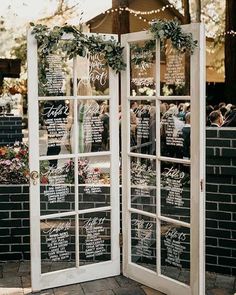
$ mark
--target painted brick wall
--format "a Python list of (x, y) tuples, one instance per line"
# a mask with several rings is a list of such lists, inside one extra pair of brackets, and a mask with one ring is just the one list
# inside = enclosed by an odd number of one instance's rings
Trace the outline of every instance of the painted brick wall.
[[(232, 275), (236, 275), (236, 129), (222, 128), (207, 128), (207, 148), (206, 152), (207, 156), (207, 183), (206, 206), (206, 269), (209, 271)], [(0, 186), (0, 260), (30, 259), (30, 249), (29, 226), (29, 190), (28, 186)], [(87, 195), (89, 202), (86, 201), (80, 193), (80, 201), (87, 208), (86, 204), (96, 202), (96, 196)], [(101, 205), (107, 204), (108, 200), (105, 192)]]
[(22, 130), (22, 118), (20, 117), (3, 116), (5, 117), (0, 117), (0, 146), (4, 146), (10, 144), (10, 145), (15, 143), (15, 141), (19, 141), (21, 142), (23, 137)]
[(206, 153), (206, 169), (207, 173), (206, 214), (206, 264), (207, 270), (232, 275), (236, 275), (236, 128), (207, 128)]
[(30, 257), (30, 249), (29, 226), (29, 187), (22, 185), (13, 185), (11, 186), (0, 186), (0, 260), (15, 260), (24, 259), (28, 260)]

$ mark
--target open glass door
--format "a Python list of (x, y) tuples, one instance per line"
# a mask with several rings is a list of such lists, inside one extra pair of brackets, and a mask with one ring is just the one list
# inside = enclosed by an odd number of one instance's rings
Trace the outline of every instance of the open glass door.
[[(91, 55), (87, 58), (78, 57), (68, 61), (62, 49), (49, 54), (45, 59), (39, 58), (37, 43), (29, 31), (28, 38), (28, 87), (30, 166), (31, 173), (30, 194), (31, 248), (31, 267), (32, 287), (33, 291), (86, 281), (120, 274), (119, 221), (119, 123), (113, 118), (118, 118), (118, 79), (116, 74), (106, 66), (103, 54)], [(63, 42), (61, 49), (69, 42), (71, 36), (64, 36), (59, 42)]]
[(124, 275), (169, 295), (205, 295), (204, 280), (204, 191), (203, 185), (205, 176), (204, 171), (205, 162), (204, 153), (204, 129), (205, 113), (204, 109), (205, 89), (204, 30), (202, 26), (197, 24), (183, 26), (184, 31), (193, 33), (193, 38), (198, 41), (198, 46), (192, 55), (177, 53), (169, 42), (162, 44), (158, 41), (149, 42), (152, 37), (146, 32), (141, 32), (122, 35), (122, 44), (125, 48), (125, 56), (127, 64), (127, 70), (122, 76), (122, 137), (123, 225), (123, 269)]

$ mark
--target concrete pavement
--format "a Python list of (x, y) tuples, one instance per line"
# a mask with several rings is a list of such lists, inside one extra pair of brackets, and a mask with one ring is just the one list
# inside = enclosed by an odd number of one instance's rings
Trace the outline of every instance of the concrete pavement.
[[(34, 294), (41, 295), (164, 295), (164, 294), (120, 275), (115, 277), (109, 278), (62, 287), (42, 291)], [(19, 295), (32, 294), (30, 282), (30, 263), (28, 262), (10, 261), (12, 262), (0, 262), (0, 295)], [(212, 273), (206, 273), (206, 295), (234, 295), (236, 291), (236, 278)]]

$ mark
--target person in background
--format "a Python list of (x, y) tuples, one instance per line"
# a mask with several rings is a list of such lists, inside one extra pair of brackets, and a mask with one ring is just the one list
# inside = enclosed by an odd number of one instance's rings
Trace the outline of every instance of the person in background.
[(226, 107), (226, 103), (224, 102), (220, 102), (222, 103), (219, 103), (218, 107), (219, 105), (219, 109), (224, 108), (222, 107)]
[(230, 112), (226, 114), (226, 118), (224, 124), (223, 123), (222, 127), (236, 127), (236, 106), (234, 105), (231, 106), (231, 110)]
[(229, 103), (229, 104), (226, 105), (226, 109), (229, 111), (231, 111), (231, 109), (233, 105)]
[(216, 111), (212, 111), (209, 116), (209, 119), (211, 123), (210, 127), (221, 127), (224, 122), (223, 117), (220, 111), (218, 110), (214, 110)]
[(102, 117), (100, 117), (103, 124), (102, 139), (102, 150), (104, 151), (108, 151), (109, 149), (109, 140), (110, 136), (109, 131), (109, 106), (107, 105), (103, 105), (102, 107), (101, 116)]
[(180, 103), (178, 107), (178, 111), (177, 118), (178, 116), (179, 120), (184, 121), (185, 120), (185, 116), (186, 112), (185, 111), (185, 107), (184, 103)]
[(206, 126), (208, 126), (208, 128), (211, 124), (209, 117), (210, 113), (214, 110), (213, 106), (209, 105), (207, 106), (206, 107)]
[(182, 130), (183, 142), (183, 159), (190, 159), (190, 135), (191, 129), (190, 120), (191, 114), (192, 113), (188, 112), (185, 117), (185, 124)]
[(130, 110), (130, 124), (131, 136), (130, 140), (131, 142), (131, 146), (135, 146), (137, 144), (136, 139), (136, 131), (138, 120), (136, 115), (136, 111), (138, 107), (138, 103), (135, 101), (131, 101)]
[(220, 110), (221, 113), (224, 118), (225, 118), (225, 114), (226, 115), (228, 111), (226, 107), (221, 107)]

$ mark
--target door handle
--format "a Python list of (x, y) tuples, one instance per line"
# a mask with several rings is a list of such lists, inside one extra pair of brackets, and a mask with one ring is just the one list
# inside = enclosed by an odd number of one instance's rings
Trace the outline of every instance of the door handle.
[(37, 180), (39, 177), (39, 173), (37, 171), (33, 171), (30, 173), (30, 177), (33, 181), (33, 184), (36, 185), (37, 184)]

